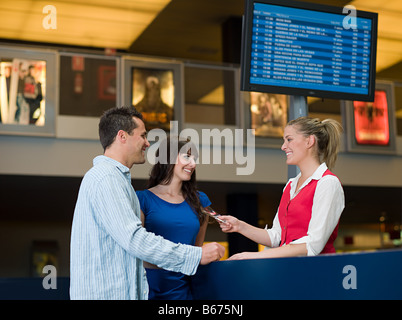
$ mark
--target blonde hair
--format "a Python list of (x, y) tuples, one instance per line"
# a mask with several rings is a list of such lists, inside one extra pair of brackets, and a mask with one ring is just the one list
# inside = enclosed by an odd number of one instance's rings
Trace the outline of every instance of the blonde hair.
[(306, 136), (314, 135), (316, 137), (318, 158), (320, 163), (325, 162), (328, 168), (331, 169), (335, 166), (335, 164), (340, 146), (341, 133), (343, 132), (343, 128), (339, 122), (333, 119), (326, 119), (321, 121), (317, 118), (301, 117), (288, 122), (287, 126), (296, 126), (296, 130), (300, 133)]

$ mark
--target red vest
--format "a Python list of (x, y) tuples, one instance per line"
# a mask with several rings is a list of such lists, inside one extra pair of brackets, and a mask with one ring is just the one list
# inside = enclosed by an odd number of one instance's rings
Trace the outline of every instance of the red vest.
[[(280, 245), (288, 244), (307, 235), (309, 224), (311, 219), (313, 200), (318, 180), (313, 179), (290, 201), (290, 195), (291, 183), (288, 184), (284, 191), (279, 205), (278, 216), (281, 228), (281, 241)], [(327, 253), (336, 253), (333, 244), (337, 236), (339, 223), (338, 223), (320, 254)], [(323, 175), (335, 175), (328, 170), (326, 170)]]

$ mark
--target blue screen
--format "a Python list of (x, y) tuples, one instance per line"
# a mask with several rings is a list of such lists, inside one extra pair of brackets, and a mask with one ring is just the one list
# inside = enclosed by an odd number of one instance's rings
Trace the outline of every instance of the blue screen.
[(371, 47), (371, 32), (372, 24), (371, 19), (356, 17), (356, 27), (343, 28), (343, 22), (347, 15), (321, 12), (254, 2), (253, 15), (250, 69), (250, 77), (249, 82), (252, 84), (285, 87), (289, 87), (367, 95), (369, 91), (369, 83)]

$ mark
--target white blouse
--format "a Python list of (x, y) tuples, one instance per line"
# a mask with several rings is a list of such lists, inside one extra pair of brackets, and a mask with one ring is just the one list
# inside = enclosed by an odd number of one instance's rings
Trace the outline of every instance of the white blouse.
[[(320, 254), (338, 223), (345, 204), (344, 194), (342, 186), (338, 178), (332, 175), (327, 175), (323, 177), (324, 172), (328, 169), (325, 163), (322, 163), (313, 174), (313, 175), (306, 180), (296, 194), (296, 187), (301, 174), (289, 180), (284, 189), (291, 182), (290, 199), (293, 199), (297, 194), (302, 189), (313, 179), (319, 180), (317, 184), (313, 200), (312, 213), (308, 229), (307, 235), (290, 243), (297, 244), (306, 243), (308, 256), (314, 256)], [(281, 228), (277, 212), (273, 222), (272, 228), (267, 230), (269, 236), (273, 247), (279, 247), (281, 239)]]

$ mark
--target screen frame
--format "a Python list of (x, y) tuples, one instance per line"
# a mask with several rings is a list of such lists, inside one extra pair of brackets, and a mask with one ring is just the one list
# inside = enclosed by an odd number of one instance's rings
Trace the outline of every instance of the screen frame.
[(369, 87), (368, 94), (364, 94), (348, 93), (340, 91), (315, 90), (309, 89), (282, 86), (262, 85), (250, 83), (251, 52), (253, 16), (253, 9), (254, 3), (259, 3), (317, 11), (339, 14), (347, 16), (343, 11), (343, 7), (337, 7), (312, 3), (307, 3), (288, 0), (245, 0), (245, 8), (243, 18), (242, 36), (241, 57), (241, 91), (254, 91), (301, 96), (306, 96), (346, 100), (369, 101), (374, 101), (376, 71), (377, 39), (378, 13), (356, 10), (356, 17), (370, 19), (373, 21), (371, 33), (371, 46), (370, 59), (369, 82)]
[(388, 145), (364, 144), (358, 143), (355, 137), (356, 132), (354, 110), (354, 101), (341, 101), (341, 107), (345, 131), (345, 143), (347, 152), (356, 153), (378, 154), (393, 155), (397, 154), (396, 138), (397, 134), (396, 129), (395, 102), (394, 87), (394, 83), (390, 81), (380, 80), (376, 82), (376, 90), (385, 91), (387, 100), (388, 110), (389, 137), (389, 141)]

